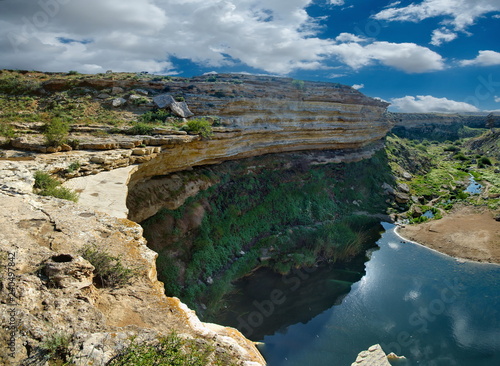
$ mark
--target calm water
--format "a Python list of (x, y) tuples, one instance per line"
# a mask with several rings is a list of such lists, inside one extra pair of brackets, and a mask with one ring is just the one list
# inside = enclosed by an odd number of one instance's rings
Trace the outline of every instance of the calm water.
[(482, 185), (476, 182), (473, 175), (472, 174), (468, 174), (470, 175), (469, 182), (469, 184), (467, 188), (466, 187), (465, 192), (472, 194), (480, 194), (482, 189)]
[[(393, 232), (393, 225), (384, 224), (386, 231), (377, 243), (381, 249), (372, 251), (370, 260), (366, 264), (366, 274), (359, 270), (362, 262), (354, 263), (350, 268), (318, 268), (310, 273), (303, 271), (290, 275), (286, 279), (268, 272), (259, 272), (239, 282), (240, 291), (233, 299), (232, 307), (217, 321), (238, 327), (252, 339), (263, 342), (261, 350), (269, 366), (294, 365), (349, 365), (355, 360), (357, 353), (379, 342), (385, 351), (404, 355), (409, 359), (404, 365), (457, 365), (484, 366), (500, 365), (500, 266), (486, 264), (462, 263), (418, 245), (403, 241)], [(351, 286), (356, 277), (364, 276)]]

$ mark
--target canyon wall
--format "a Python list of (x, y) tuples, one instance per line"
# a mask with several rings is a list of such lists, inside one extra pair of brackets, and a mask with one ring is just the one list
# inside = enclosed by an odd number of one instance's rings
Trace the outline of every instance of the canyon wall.
[[(358, 159), (367, 157), (374, 151), (373, 146), (385, 136), (392, 126), (392, 122), (384, 116), (387, 103), (368, 97), (349, 87), (338, 84), (314, 82), (298, 82), (291, 79), (240, 75), (226, 75), (216, 77), (217, 82), (209, 82), (204, 79), (191, 79), (191, 83), (169, 83), (165, 89), (173, 95), (182, 95), (195, 116), (216, 115), (220, 122), (220, 127), (214, 127), (214, 136), (209, 139), (198, 138), (186, 143), (169, 145), (166, 138), (163, 151), (150, 161), (140, 165), (130, 176), (127, 206), (130, 210), (129, 218), (139, 222), (154, 214), (161, 205), (152, 201), (151, 189), (151, 178), (201, 165), (216, 164), (225, 161), (273, 153), (312, 150), (328, 150), (349, 151), (358, 154)], [(351, 162), (356, 157), (350, 156)]]
[(474, 133), (463, 128), (465, 127), (476, 128), (486, 128), (487, 115), (471, 115), (449, 114), (427, 113), (387, 113), (387, 118), (395, 122), (392, 132), (402, 137), (421, 138), (419, 139), (431, 138), (443, 141), (446, 140), (452, 140), (463, 137), (472, 137)]

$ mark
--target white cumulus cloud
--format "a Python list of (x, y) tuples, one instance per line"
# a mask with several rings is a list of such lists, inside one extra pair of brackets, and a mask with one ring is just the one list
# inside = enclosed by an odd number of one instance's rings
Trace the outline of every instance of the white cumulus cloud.
[(335, 41), (343, 43), (355, 42), (356, 43), (362, 42), (366, 41), (366, 39), (350, 33), (342, 32), (344, 33), (340, 33), (335, 39)]
[(444, 69), (444, 60), (439, 54), (427, 48), (411, 43), (372, 42), (374, 43), (363, 46), (358, 43), (344, 43), (332, 46), (332, 52), (338, 56), (342, 61), (354, 69), (358, 69), (377, 61), (387, 66), (390, 66), (408, 73), (420, 73), (440, 70)]
[(448, 113), (479, 112), (478, 108), (468, 103), (455, 101), (445, 98), (439, 98), (428, 95), (424, 96), (407, 96), (400, 98), (395, 98), (391, 99), (391, 107), (401, 112), (416, 113)]
[(479, 51), (478, 55), (475, 59), (469, 60), (465, 60), (461, 61), (461, 65), (464, 66), (476, 65), (483, 66), (489, 66), (500, 65), (500, 53), (498, 52), (493, 51), (489, 50), (481, 50), (483, 51)]
[(436, 46), (440, 46), (442, 43), (449, 42), (457, 38), (458, 34), (449, 30), (445, 28), (444, 28), (433, 30), (431, 44)]
[(357, 90), (364, 88), (365, 85), (363, 84), (356, 84), (352, 85), (352, 89), (353, 88)]
[(304, 10), (313, 0), (137, 0), (129, 3), (119, 0), (89, 0), (83, 1), (61, 0), (2, 0), (0, 4), (0, 50), (2, 58), (0, 67), (38, 69), (50, 71), (61, 71), (72, 69), (97, 72), (112, 69), (116, 71), (145, 71), (156, 72), (167, 71), (173, 67), (169, 60), (172, 56), (188, 59), (201, 64), (212, 66), (222, 66), (240, 61), (252, 67), (276, 73), (287, 73), (295, 69), (319, 69), (327, 56), (324, 50), (334, 42), (316, 37), (317, 23)]
[(494, 96), (494, 98), (495, 102), (500, 103), (500, 97), (498, 96)]
[[(376, 42), (348, 33), (342, 33), (335, 39), (320, 38), (319, 19), (311, 18), (305, 10), (314, 0), (138, 0), (131, 2), (120, 0), (0, 0), (0, 68), (33, 69), (48, 71), (67, 71), (72, 70), (95, 73), (110, 69), (116, 71), (145, 71), (157, 73), (176, 73), (173, 58), (187, 59), (206, 67), (218, 67), (242, 64), (274, 74), (286, 74), (299, 69), (306, 70), (325, 69), (333, 62), (341, 61), (355, 70), (378, 63), (410, 73), (428, 72), (444, 69), (444, 61), (438, 53), (413, 43)], [(330, 2), (339, 5), (342, 1), (336, 0)]]
[(374, 19), (392, 21), (401, 21), (418, 22), (430, 18), (440, 17), (443, 18), (442, 24), (448, 28), (445, 33), (449, 35), (445, 37), (439, 35), (439, 31), (435, 30), (431, 43), (441, 42), (448, 42), (454, 39), (450, 35), (452, 30), (466, 32), (467, 28), (474, 24), (477, 19), (488, 13), (500, 11), (500, 1), (496, 0), (423, 0), (419, 4), (413, 3), (407, 6), (399, 7), (395, 6), (385, 9), (374, 15)]

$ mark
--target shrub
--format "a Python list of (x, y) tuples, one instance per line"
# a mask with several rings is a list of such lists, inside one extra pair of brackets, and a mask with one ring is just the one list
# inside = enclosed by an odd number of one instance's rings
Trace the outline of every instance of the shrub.
[(70, 173), (76, 171), (80, 169), (81, 165), (79, 162), (73, 162), (68, 166), (69, 167), (65, 170)]
[(74, 70), (70, 70), (68, 73), (68, 75), (78, 75), (79, 74), (78, 71)]
[(37, 171), (34, 176), (35, 180), (34, 188), (36, 193), (43, 196), (51, 196), (57, 198), (73, 201), (74, 202), (78, 202), (78, 194), (74, 191), (65, 187), (62, 187), (60, 182), (53, 178), (47, 173), (39, 171)]
[(32, 80), (23, 78), (18, 75), (9, 75), (3, 76), (3, 74), (0, 78), (0, 93), (11, 95), (24, 95), (35, 94), (36, 90), (40, 88), (40, 83)]
[(127, 133), (133, 135), (151, 135), (155, 127), (154, 125), (147, 123), (137, 123), (132, 127), (127, 130)]
[(305, 82), (302, 80), (294, 80), (293, 79), (292, 84), (296, 89), (300, 90), (304, 90), (305, 88)]
[(461, 152), (459, 153), (455, 155), (454, 154), (454, 159), (462, 161), (465, 161), (469, 159)]
[(202, 119), (192, 119), (187, 122), (187, 125), (184, 126), (184, 130), (188, 132), (193, 134), (197, 134), (203, 137), (208, 139), (212, 137), (213, 135), (213, 131), (211, 122), (204, 118), (200, 118)]
[(153, 111), (149, 111), (143, 114), (139, 117), (139, 122), (148, 123), (162, 123), (169, 117), (173, 115), (169, 112), (165, 110), (161, 109)]
[(136, 274), (137, 271), (133, 269), (125, 267), (119, 258), (111, 255), (105, 251), (100, 249), (95, 245), (87, 245), (80, 252), (81, 256), (90, 262), (95, 267), (94, 271), (98, 282), (97, 284), (102, 287), (109, 287), (114, 288), (123, 286), (129, 283)]
[(490, 165), (491, 167), (492, 163), (491, 160), (487, 157), (481, 157), (479, 161), (479, 163), (485, 165)]
[(6, 124), (2, 123), (1, 125), (0, 123), (0, 136), (2, 136), (10, 140), (11, 139), (15, 138), (16, 134), (14, 129), (10, 124)]
[(133, 341), (131, 345), (110, 360), (107, 364), (109, 366), (140, 366), (159, 365), (182, 366), (186, 365), (193, 366), (204, 366), (209, 364), (216, 365), (236, 365), (229, 358), (229, 356), (217, 350), (215, 362), (211, 362), (211, 355), (215, 353), (215, 347), (201, 340), (189, 339), (181, 338), (173, 332), (165, 337), (161, 337), (155, 341), (136, 343)]
[(447, 145), (444, 149), (444, 151), (452, 152), (456, 152), (460, 150), (460, 148), (456, 146), (452, 145)]
[(147, 104), (149, 101), (149, 99), (145, 97), (140, 97), (136, 99), (133, 99), (133, 104), (136, 105)]
[(71, 337), (72, 336), (61, 333), (54, 333), (48, 337), (40, 344), (40, 348), (45, 354), (45, 358), (51, 360), (60, 360), (64, 362), (68, 362), (69, 348)]
[(56, 147), (66, 142), (69, 132), (70, 127), (68, 123), (64, 121), (60, 118), (54, 118), (47, 122), (44, 127), (44, 131), (45, 141), (47, 146), (52, 146)]

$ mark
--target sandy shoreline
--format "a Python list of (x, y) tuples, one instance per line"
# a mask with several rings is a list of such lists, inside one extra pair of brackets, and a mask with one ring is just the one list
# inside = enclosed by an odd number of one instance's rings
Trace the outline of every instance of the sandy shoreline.
[(432, 221), (416, 225), (407, 225), (398, 228), (397, 233), (405, 239), (413, 241), (453, 257), (480, 262), (487, 262), (500, 264), (500, 222), (496, 221), (492, 212), (488, 210), (466, 206), (462, 206), (455, 209), (440, 220)]

